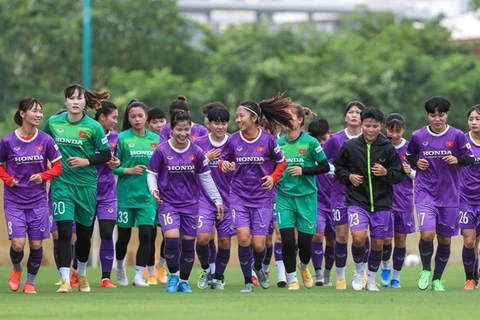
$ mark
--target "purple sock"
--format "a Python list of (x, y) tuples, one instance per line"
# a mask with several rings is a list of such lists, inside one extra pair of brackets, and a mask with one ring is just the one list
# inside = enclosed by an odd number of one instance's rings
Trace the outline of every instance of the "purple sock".
[(391, 257), (392, 253), (392, 245), (391, 243), (387, 245), (383, 245), (383, 252), (382, 261), (389, 261)]
[(23, 250), (19, 252), (15, 251), (11, 245), (10, 248), (10, 256), (11, 260), (14, 270), (18, 271), (22, 270), (21, 264), (24, 256), (24, 252)]
[(221, 280), (223, 280), (223, 277), (226, 267), (228, 264), (230, 258), (230, 254), (231, 250), (229, 249), (223, 249), (219, 247), (217, 253), (215, 264), (215, 272), (214, 279)]
[(53, 255), (57, 270), (58, 270), (59, 266), (58, 261), (58, 239), (53, 239)]
[(331, 270), (333, 266), (335, 261), (334, 248), (327, 245), (325, 248), (325, 255), (324, 253), (325, 259), (325, 269), (327, 270)]
[(114, 256), (114, 245), (113, 240), (101, 240), (100, 251), (99, 253), (100, 257), (101, 264), (102, 270), (102, 279), (111, 278), (111, 273), (113, 264)]
[(363, 263), (363, 261), (365, 254), (366, 249), (365, 246), (359, 247), (357, 247), (352, 243), (351, 247), (353, 259), (355, 263)]
[(196, 250), (197, 256), (201, 265), (202, 269), (206, 270), (209, 268), (209, 264), (210, 246), (209, 244), (205, 245), (201, 245), (197, 242), (196, 246)]
[(324, 255), (323, 248), (323, 243), (321, 242), (312, 242), (312, 263), (315, 270), (320, 270), (322, 269), (323, 255)]
[(264, 265), (270, 265), (272, 256), (273, 254), (273, 245), (266, 247), (266, 251), (265, 256), (263, 262)]
[(443, 273), (448, 262), (450, 255), (451, 249), (451, 245), (449, 244), (447, 245), (438, 243), (437, 250), (435, 257), (435, 263), (434, 274), (432, 278), (432, 281), (437, 279), (440, 280)]
[(282, 251), (282, 243), (280, 242), (275, 242), (274, 247), (274, 248), (275, 261), (281, 261), (283, 260)]
[(32, 275), (37, 275), (38, 272), (42, 262), (43, 252), (43, 248), (41, 247), (38, 249), (34, 249), (30, 248), (30, 252), (29, 257), (27, 263), (27, 272)]
[(335, 245), (335, 265), (337, 268), (341, 268), (346, 267), (347, 257), (348, 252), (347, 247), (347, 243), (343, 244), (339, 243), (336, 240)]
[(217, 254), (217, 250), (215, 242), (215, 240), (213, 239), (209, 241), (208, 247), (209, 245), (209, 250), (208, 263), (211, 264), (215, 263), (216, 256)]
[(466, 280), (474, 279), (474, 274), (475, 268), (474, 270), (475, 258), (475, 249), (473, 248), (468, 248), (465, 246), (463, 246), (462, 255), (462, 259), (466, 276)]
[(397, 247), (395, 247), (393, 253), (393, 269), (397, 271), (401, 271), (402, 269), (406, 254), (406, 247), (401, 248)]
[(180, 266), (180, 279), (184, 280), (188, 280), (189, 277), (194, 264), (195, 258), (195, 239), (189, 240), (182, 239), (181, 242)]
[(262, 264), (264, 260), (266, 252), (265, 246), (262, 251), (258, 252), (254, 250), (253, 251), (254, 267), (257, 271), (258, 270), (262, 269)]
[(373, 250), (371, 250), (369, 255), (368, 264), (368, 270), (372, 272), (377, 272), (379, 268), (381, 262), (382, 256), (382, 250), (377, 251)]
[(370, 247), (370, 240), (368, 236), (366, 237), (365, 246), (365, 251), (363, 259), (363, 263), (367, 263), (369, 261)]
[(252, 272), (251, 263), (253, 258), (252, 257), (252, 251), (250, 246), (248, 246), (244, 247), (239, 245), (238, 248), (238, 254), (239, 260), (243, 274), (245, 279), (245, 283), (252, 283), (252, 278), (251, 280)]
[(180, 239), (178, 238), (166, 238), (165, 241), (165, 257), (169, 271), (171, 274), (175, 273), (179, 270), (179, 266), (180, 244)]
[(420, 238), (419, 243), (419, 250), (423, 268), (425, 270), (431, 271), (431, 261), (433, 254), (434, 248), (433, 241), (428, 242)]

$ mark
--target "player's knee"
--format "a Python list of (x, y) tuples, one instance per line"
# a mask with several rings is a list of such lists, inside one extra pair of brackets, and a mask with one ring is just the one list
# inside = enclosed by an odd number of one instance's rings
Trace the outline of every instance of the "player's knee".
[(14, 251), (19, 252), (23, 251), (25, 243), (24, 241), (12, 241), (11, 246), (12, 247)]
[(219, 237), (218, 240), (218, 245), (220, 249), (226, 250), (230, 249), (231, 245), (231, 241), (230, 238), (226, 237)]
[(139, 240), (142, 243), (150, 243), (151, 235), (151, 227), (149, 226), (139, 226), (138, 234)]
[(203, 246), (208, 245), (211, 239), (210, 234), (206, 234), (202, 233), (204, 234), (198, 234), (197, 237), (197, 243), (198, 245)]
[(42, 241), (40, 240), (34, 240), (29, 242), (29, 247), (34, 250), (37, 250), (41, 248), (42, 246)]
[(313, 237), (312, 241), (314, 242), (318, 242), (320, 243), (324, 241), (324, 234), (322, 233), (316, 233)]

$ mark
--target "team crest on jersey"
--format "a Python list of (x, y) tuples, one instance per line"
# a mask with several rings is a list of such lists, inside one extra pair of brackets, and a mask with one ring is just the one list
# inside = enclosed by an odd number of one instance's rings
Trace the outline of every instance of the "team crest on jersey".
[(157, 144), (156, 143), (152, 143), (150, 144), (151, 148), (155, 149), (157, 146)]
[(257, 147), (257, 152), (264, 153), (265, 152), (265, 148), (263, 147)]
[(189, 156), (189, 161), (191, 162), (195, 162), (197, 159), (198, 158), (194, 155), (190, 155), (192, 156)]
[(78, 134), (79, 137), (86, 138), (87, 136), (87, 132), (83, 131), (79, 131)]
[(198, 138), (196, 136), (190, 136), (191, 141), (194, 141)]
[(402, 155), (401, 156), (401, 160), (403, 161), (407, 161), (407, 158), (405, 154), (404, 154)]
[(306, 153), (306, 149), (298, 149), (298, 154), (305, 155)]
[(445, 146), (450, 148), (454, 147), (454, 142), (452, 141), (446, 141)]
[(43, 151), (43, 146), (39, 145), (37, 146), (36, 147), (36, 151), (40, 152)]
[(113, 149), (115, 149), (117, 145), (115, 144), (117, 143), (110, 143), (110, 147)]

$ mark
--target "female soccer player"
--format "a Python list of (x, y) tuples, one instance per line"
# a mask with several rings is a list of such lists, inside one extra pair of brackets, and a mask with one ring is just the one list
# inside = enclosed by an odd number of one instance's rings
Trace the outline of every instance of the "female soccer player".
[(101, 106), (97, 111), (94, 118), (101, 124), (107, 137), (109, 146), (112, 153), (112, 158), (108, 163), (97, 165), (98, 176), (97, 191), (96, 218), (98, 219), (101, 242), (100, 249), (100, 258), (102, 269), (102, 276), (100, 284), (100, 288), (116, 288), (111, 279), (111, 273), (114, 257), (114, 245), (112, 237), (117, 217), (117, 198), (115, 177), (112, 170), (120, 165), (120, 161), (116, 158), (115, 154), (117, 149), (118, 135), (114, 129), (118, 118), (118, 109), (116, 105), (109, 101), (102, 101)]
[(445, 291), (441, 278), (450, 256), (450, 249), (451, 237), (458, 234), (458, 211), (460, 166), (465, 166), (473, 164), (474, 160), (470, 145), (465, 137), (464, 133), (446, 123), (451, 103), (445, 97), (433, 97), (425, 102), (425, 108), (430, 125), (414, 131), (410, 140), (407, 150), (407, 158), (411, 165), (418, 168), (414, 186), (414, 192), (415, 204), (421, 236), (419, 243), (419, 248), (423, 269), (420, 274), (418, 285), (419, 290), (425, 290), (429, 287), (431, 274), (431, 261), (434, 249), (433, 241), (437, 235), (438, 246), (435, 258), (435, 267), (432, 282), (432, 291)]
[[(24, 98), (18, 103), (18, 108), (14, 116), (14, 122), (20, 127), (13, 132), (2, 138), (0, 142), (0, 177), (6, 186), (4, 190), (4, 210), (8, 236), (11, 242), (10, 256), (13, 267), (9, 280), (9, 288), (13, 291), (17, 291), (20, 286), (22, 270), (22, 263), (27, 234), (29, 241), (30, 252), (27, 264), (27, 275), (24, 286), (23, 292), (29, 294), (36, 294), (34, 282), (42, 261), (43, 251), (42, 242), (49, 237), (49, 208), (47, 202), (46, 181), (53, 179), (62, 173), (61, 156), (57, 146), (52, 138), (37, 128), (43, 117), (43, 105), (35, 98)], [(48, 170), (48, 162), (52, 163), (52, 167)]]
[(223, 220), (224, 209), (221, 197), (212, 179), (208, 165), (208, 160), (201, 149), (189, 140), (191, 124), (190, 116), (185, 112), (181, 111), (171, 117), (172, 137), (166, 143), (162, 143), (156, 150), (148, 166), (148, 186), (152, 195), (160, 206), (158, 216), (166, 239), (165, 254), (170, 275), (167, 285), (167, 292), (192, 292), (188, 280), (194, 263), (195, 251), (195, 240), (199, 223), (199, 202), (201, 194), (201, 184), (216, 206), (218, 220)]
[[(341, 184), (337, 177), (333, 178), (330, 199), (332, 218), (335, 229), (335, 263), (337, 275), (336, 290), (346, 290), (345, 271), (348, 253), (347, 250), (348, 235), (349, 231), (348, 226), (348, 218), (347, 209), (345, 203), (345, 186)], [(323, 147), (330, 163), (332, 163), (343, 144), (353, 138), (360, 136), (362, 132), (361, 126), (360, 113), (366, 107), (360, 102), (354, 101), (347, 104), (345, 109), (344, 118), (347, 125), (346, 129), (333, 134)]]
[(312, 237), (316, 233), (317, 211), (317, 189), (315, 175), (328, 172), (330, 168), (325, 154), (318, 141), (306, 133), (301, 131), (308, 114), (312, 114), (310, 110), (295, 103), (291, 108), (291, 126), (285, 135), (278, 139), (278, 143), (287, 161), (287, 167), (278, 183), (276, 198), (277, 219), (280, 230), (282, 242), (282, 254), (287, 276), (288, 290), (298, 290), (299, 286), (296, 272), (295, 227), (298, 231), (298, 249), (300, 261), (299, 267), (301, 272), (303, 284), (308, 288), (313, 287), (313, 280), (308, 269), (308, 264), (311, 258), (312, 250)]
[(85, 114), (87, 107), (94, 109), (100, 108), (100, 101), (109, 97), (108, 92), (99, 93), (87, 90), (79, 84), (72, 84), (65, 89), (65, 104), (67, 108), (67, 112), (49, 118), (45, 126), (45, 132), (51, 135), (56, 142), (62, 155), (62, 162), (63, 174), (52, 181), (51, 188), (53, 210), (58, 229), (58, 257), (62, 283), (57, 292), (62, 293), (71, 292), (69, 268), (71, 261), (72, 252), (70, 243), (72, 236), (72, 222), (76, 220), (76, 232), (77, 236), (76, 249), (78, 264), (77, 272), (78, 288), (79, 292), (91, 292), (86, 275), (86, 268), (90, 251), (91, 226), (94, 219), (96, 208), (97, 184), (98, 179), (96, 165), (108, 162), (111, 158), (110, 148), (102, 126), (96, 121)]
[[(405, 131), (405, 122), (402, 116), (397, 113), (392, 113), (386, 117), (385, 127), (387, 135), (391, 140), (402, 160), (403, 167), (406, 175), (402, 182), (393, 186), (394, 194), (393, 198), (391, 223), (387, 232), (387, 237), (384, 242), (383, 251), (381, 281), (382, 286), (386, 287), (389, 285), (393, 288), (400, 288), (400, 274), (406, 255), (406, 242), (407, 234), (415, 232), (415, 223), (413, 209), (413, 181), (415, 177), (415, 172), (407, 162), (405, 154), (409, 142), (402, 137)], [(393, 275), (391, 281), (390, 278), (391, 271), (390, 266), (390, 258), (392, 255), (392, 236), (395, 240), (395, 248), (393, 252)]]
[(254, 270), (263, 289), (269, 289), (268, 278), (262, 267), (262, 263), (265, 256), (265, 243), (273, 213), (273, 193), (272, 189), (281, 176), (286, 165), (286, 162), (274, 136), (260, 128), (263, 116), (273, 125), (292, 127), (291, 116), (289, 110), (293, 102), (288, 98), (284, 98), (281, 93), (272, 98), (263, 100), (258, 103), (254, 101), (244, 101), (238, 106), (236, 114), (236, 122), (240, 130), (231, 135), (221, 152), (219, 166), (223, 172), (235, 171), (231, 183), (230, 202), (238, 239), (238, 254), (245, 281), (245, 284), (241, 292), (246, 293), (253, 292), (252, 273), (252, 251), (251, 246), (253, 237), (253, 246)]
[(349, 225), (352, 236), (352, 253), (355, 264), (355, 271), (352, 283), (353, 290), (361, 290), (365, 287), (363, 283), (364, 267), (365, 245), (368, 229), (370, 229), (371, 239), (371, 249), (368, 260), (368, 277), (365, 289), (371, 291), (378, 291), (375, 279), (382, 257), (383, 242), (387, 235), (386, 231), (390, 223), (393, 193), (393, 185), (401, 182), (405, 175), (400, 157), (391, 142), (380, 132), (383, 126), (383, 113), (375, 108), (367, 108), (361, 111), (362, 135), (349, 141), (344, 144), (334, 160), (335, 174), (340, 182), (346, 186), (346, 201)]
[(118, 137), (117, 156), (122, 165), (113, 171), (118, 177), (117, 185), (118, 207), (117, 222), (118, 238), (115, 246), (117, 263), (117, 281), (120, 286), (128, 286), (125, 262), (125, 257), (131, 234), (131, 230), (135, 225), (138, 229), (139, 244), (136, 255), (136, 271), (133, 282), (133, 286), (145, 287), (149, 285), (142, 279), (149, 259), (151, 242), (152, 228), (156, 226), (156, 204), (148, 189), (146, 177), (146, 168), (158, 143), (159, 136), (145, 128), (147, 118), (146, 107), (142, 101), (132, 100), (128, 105), (125, 111), (122, 130)]
[(463, 167), (461, 172), (459, 214), (460, 212), (459, 225), (463, 236), (464, 242), (462, 256), (466, 277), (464, 288), (466, 290), (475, 290), (475, 285), (474, 274), (476, 271), (475, 264), (476, 256), (479, 254), (475, 252), (475, 244), (476, 240), (480, 239), (480, 185), (478, 182), (480, 175), (480, 105), (475, 105), (468, 110), (467, 117), (470, 131), (464, 135), (472, 147), (472, 151), (475, 158), (474, 165), (467, 167)]

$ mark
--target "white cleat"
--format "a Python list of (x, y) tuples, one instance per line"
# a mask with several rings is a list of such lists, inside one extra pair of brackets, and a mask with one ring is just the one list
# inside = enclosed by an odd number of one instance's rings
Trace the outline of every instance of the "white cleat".
[[(359, 272), (355, 271), (353, 277), (352, 283), (352, 287), (355, 291), (359, 291), (363, 289), (363, 271)], [(377, 290), (378, 292), (378, 287)]]
[(142, 278), (138, 279), (134, 279), (134, 281), (132, 283), (133, 286), (142, 287), (148, 287), (149, 285), (148, 283), (143, 280), (145, 279), (141, 279)]
[(127, 276), (126, 271), (125, 269), (117, 269), (117, 282), (119, 286), (128, 286), (128, 280)]
[(379, 289), (376, 283), (373, 283), (367, 282), (366, 286), (366, 290), (369, 291), (379, 291)]

